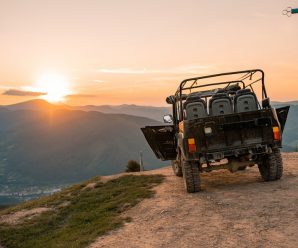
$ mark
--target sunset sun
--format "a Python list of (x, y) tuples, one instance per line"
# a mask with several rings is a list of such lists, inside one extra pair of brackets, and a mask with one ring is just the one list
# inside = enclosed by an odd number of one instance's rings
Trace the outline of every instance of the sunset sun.
[(38, 80), (36, 85), (38, 89), (40, 92), (44, 92), (45, 94), (42, 98), (48, 101), (53, 102), (57, 102), (64, 101), (66, 96), (70, 94), (71, 92), (69, 83), (65, 77), (61, 75), (57, 74), (43, 74)]

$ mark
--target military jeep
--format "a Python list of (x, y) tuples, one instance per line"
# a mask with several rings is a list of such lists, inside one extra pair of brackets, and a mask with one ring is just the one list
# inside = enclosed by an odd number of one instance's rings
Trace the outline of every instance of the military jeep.
[(190, 193), (201, 191), (201, 183), (200, 174), (204, 172), (210, 172), (214, 170), (227, 169), (232, 172), (243, 170), (248, 166), (258, 165), (261, 176), (266, 182), (281, 179), (283, 172), (283, 163), (280, 151), (282, 144), (282, 135), (289, 110), (289, 106), (276, 109), (271, 106), (266, 90), (264, 80), (264, 72), (259, 69), (240, 71), (190, 78), (181, 82), (175, 94), (166, 98), (166, 102), (172, 106), (172, 114), (164, 116), (165, 126), (147, 126), (141, 129), (150, 146), (157, 157), (162, 160), (171, 160), (173, 169), (176, 176), (183, 177), (186, 190)]

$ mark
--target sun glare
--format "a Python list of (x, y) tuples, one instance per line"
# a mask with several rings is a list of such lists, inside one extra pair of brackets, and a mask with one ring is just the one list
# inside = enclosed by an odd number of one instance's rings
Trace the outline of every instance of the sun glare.
[(70, 94), (71, 92), (69, 83), (66, 79), (66, 78), (61, 75), (55, 74), (43, 74), (38, 80), (36, 86), (38, 90), (38, 91), (43, 92), (46, 94), (41, 97), (44, 99), (51, 102), (57, 102), (64, 101), (66, 96)]

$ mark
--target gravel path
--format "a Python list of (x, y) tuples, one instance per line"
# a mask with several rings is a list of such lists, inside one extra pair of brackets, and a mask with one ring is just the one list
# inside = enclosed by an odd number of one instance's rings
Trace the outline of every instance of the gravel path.
[(249, 168), (245, 171), (232, 174), (227, 171), (220, 171), (202, 174), (203, 191), (195, 194), (187, 194), (184, 189), (182, 179), (174, 176), (170, 167), (144, 173), (149, 174), (165, 174), (167, 180), (156, 188), (156, 194), (153, 198), (145, 200), (124, 214), (132, 217), (132, 222), (128, 223), (122, 228), (97, 239), (89, 248), (106, 247), (152, 247), (156, 248), (167, 247), (266, 247), (298, 247), (298, 152), (290, 154), (283, 154), (285, 170), (282, 180), (273, 182), (262, 182), (257, 167)]

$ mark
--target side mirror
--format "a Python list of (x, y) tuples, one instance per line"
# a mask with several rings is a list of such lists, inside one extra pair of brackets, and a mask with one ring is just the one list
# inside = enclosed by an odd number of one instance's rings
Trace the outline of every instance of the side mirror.
[(172, 115), (164, 115), (163, 119), (164, 121), (164, 123), (172, 123), (173, 122), (173, 118)]
[(269, 108), (271, 106), (270, 103), (270, 98), (266, 98), (262, 100), (262, 108)]

